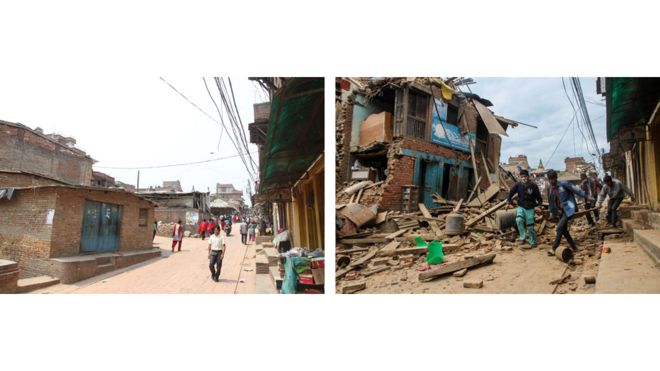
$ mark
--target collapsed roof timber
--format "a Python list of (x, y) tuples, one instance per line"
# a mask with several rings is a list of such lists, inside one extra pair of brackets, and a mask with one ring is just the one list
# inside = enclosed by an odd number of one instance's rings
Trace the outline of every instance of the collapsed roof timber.
[[(493, 183), (504, 183), (505, 172), (500, 170), (501, 135), (505, 135), (509, 126), (516, 127), (518, 122), (494, 114), (488, 108), (493, 103), (475, 94), (463, 93), (457, 86), (458, 79), (422, 78), (339, 78), (337, 82), (336, 94), (337, 140), (337, 189), (342, 189), (349, 182), (368, 179), (378, 183), (370, 204), (380, 210), (415, 211), (418, 202), (433, 206), (434, 195), (450, 200), (467, 199), (470, 191), (484, 191)], [(338, 196), (337, 202), (347, 201)]]

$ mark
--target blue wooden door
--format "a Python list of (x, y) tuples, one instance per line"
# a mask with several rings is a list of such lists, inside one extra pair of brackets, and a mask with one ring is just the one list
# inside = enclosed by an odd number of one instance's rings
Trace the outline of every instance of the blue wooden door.
[(86, 200), (84, 206), (83, 229), (81, 240), (81, 252), (104, 252), (117, 251), (119, 247), (119, 238), (121, 214), (121, 208), (119, 205), (109, 204)]

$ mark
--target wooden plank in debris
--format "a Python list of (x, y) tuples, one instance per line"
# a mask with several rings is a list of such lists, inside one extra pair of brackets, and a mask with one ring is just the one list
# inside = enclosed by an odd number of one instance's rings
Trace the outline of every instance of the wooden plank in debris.
[(358, 228), (376, 218), (376, 213), (370, 209), (370, 208), (360, 204), (355, 203), (347, 205), (344, 209), (339, 210), (339, 214), (347, 218), (355, 224)]
[[(504, 200), (492, 207), (475, 218), (471, 220), (466, 223), (466, 226), (471, 227), (478, 222), (487, 216), (491, 214), (507, 204), (507, 200)], [(517, 196), (517, 194), (512, 197), (514, 200)]]
[(384, 238), (356, 238), (358, 239), (352, 238), (346, 238), (348, 239), (343, 239), (339, 240), (340, 243), (345, 244), (373, 244), (386, 243), (390, 241), (392, 239)]
[(490, 134), (497, 134), (505, 136), (508, 136), (506, 132), (502, 126), (497, 120), (491, 111), (484, 105), (478, 101), (473, 100), (474, 105), (483, 121)]
[(380, 256), (393, 256), (397, 255), (414, 254), (418, 255), (419, 254), (423, 254), (427, 252), (427, 247), (416, 247), (412, 248), (406, 248), (393, 250), (383, 251), (384, 250), (379, 251), (377, 255)]
[(355, 203), (359, 203), (361, 198), (363, 194), (363, 190), (365, 189), (360, 189), (357, 194), (355, 201)]
[(348, 195), (352, 195), (362, 189), (374, 183), (368, 179), (367, 181), (363, 181), (355, 184), (349, 187), (345, 188), (342, 192)]
[(478, 194), (476, 198), (471, 201), (467, 206), (473, 206), (477, 207), (482, 205), (488, 201), (489, 201), (500, 192), (500, 187), (496, 184), (491, 184), (487, 190)]
[(537, 234), (540, 235), (542, 234), (546, 226), (546, 220), (544, 219), (537, 230)]
[(483, 165), (486, 171), (486, 175), (488, 179), (490, 185), (492, 186), (494, 183), (490, 175), (490, 170), (487, 163), (484, 155), (483, 152), (480, 152), (480, 153), (482, 160)]
[(384, 181), (380, 181), (375, 183), (374, 183), (363, 188), (365, 190), (378, 186), (384, 183)]
[(471, 268), (492, 263), (497, 253), (491, 253), (486, 255), (476, 256), (474, 258), (457, 262), (444, 264), (436, 268), (426, 271), (420, 273), (418, 277), (420, 281), (422, 280), (426, 280), (435, 278), (461, 270), (467, 268)]
[(354, 249), (338, 250), (335, 252), (338, 254), (349, 254), (363, 252), (369, 251), (369, 248), (352, 248)]
[(452, 211), (454, 212), (458, 212), (459, 211), (461, 206), (462, 206), (463, 200), (464, 202), (463, 198), (461, 198), (458, 203)]
[(470, 194), (466, 201), (467, 203), (468, 204), (469, 204), (478, 187), (481, 180), (481, 176), (478, 176)]
[(354, 262), (350, 262), (349, 266), (336, 272), (335, 279), (339, 279), (351, 271), (366, 264), (366, 263), (376, 255), (380, 248), (375, 247), (370, 249), (370, 251), (364, 256)]
[(366, 287), (366, 282), (364, 281), (357, 281), (353, 282), (348, 282), (343, 285), (341, 290), (342, 294), (351, 294), (365, 289)]
[(382, 213), (378, 213), (376, 219), (375, 223), (378, 224), (380, 224), (386, 221), (387, 219), (388, 212), (380, 212)]
[[(428, 218), (432, 218), (432, 217), (425, 205), (423, 203), (419, 203), (418, 206), (424, 217)], [(438, 235), (442, 234), (442, 231), (437, 222), (429, 222), (430, 225), (436, 235)]]
[(386, 251), (393, 251), (397, 249), (397, 247), (402, 243), (399, 241), (395, 241), (397, 240), (389, 242), (387, 245), (386, 245), (380, 250), (381, 252)]

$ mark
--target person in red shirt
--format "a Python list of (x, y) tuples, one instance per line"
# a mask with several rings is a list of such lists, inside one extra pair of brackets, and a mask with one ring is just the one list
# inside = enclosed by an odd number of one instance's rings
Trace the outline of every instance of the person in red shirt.
[(225, 229), (225, 223), (224, 219), (221, 219), (220, 223), (221, 225), (221, 231), (224, 231)]
[(173, 239), (172, 246), (172, 251), (173, 253), (178, 242), (178, 249), (179, 253), (181, 251), (181, 247), (183, 235), (183, 228), (181, 220), (179, 220), (175, 225), (173, 229), (172, 235)]
[(203, 241), (204, 240), (206, 236), (206, 230), (207, 224), (206, 219), (205, 219), (201, 221), (198, 228), (198, 233), (201, 237)]
[(213, 231), (216, 225), (215, 221), (213, 219), (209, 219), (209, 221), (207, 224), (207, 229), (206, 227), (207, 235), (208, 236), (209, 236), (214, 233), (213, 232)]

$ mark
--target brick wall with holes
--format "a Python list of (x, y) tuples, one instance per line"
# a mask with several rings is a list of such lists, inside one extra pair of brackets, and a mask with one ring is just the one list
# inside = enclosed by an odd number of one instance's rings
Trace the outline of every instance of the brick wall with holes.
[(93, 160), (88, 156), (82, 155), (76, 150), (54, 142), (32, 131), (22, 128), (0, 123), (0, 169), (17, 170), (41, 174), (73, 184), (82, 185), (89, 185), (92, 178), (92, 166)]
[[(0, 258), (16, 261), (23, 277), (47, 274), (50, 270), (51, 264), (47, 259), (57, 257), (74, 256), (80, 254), (80, 245), (84, 204), (84, 199), (121, 205), (122, 209), (120, 229), (119, 252), (152, 248), (152, 225), (154, 218), (153, 204), (127, 193), (55, 187), (29, 189), (16, 190), (11, 200), (0, 200)], [(147, 217), (145, 222), (140, 222), (140, 208), (147, 209)], [(47, 224), (48, 210), (54, 210), (53, 223)]]
[(421, 139), (410, 137), (404, 137), (391, 146), (388, 152), (388, 174), (380, 204), (379, 211), (388, 210), (401, 210), (403, 193), (403, 186), (413, 184), (416, 159), (414, 157), (402, 155), (397, 155), (398, 150), (403, 148), (414, 150), (444, 157), (450, 159), (469, 161), (469, 155), (465, 153), (453, 150)]

